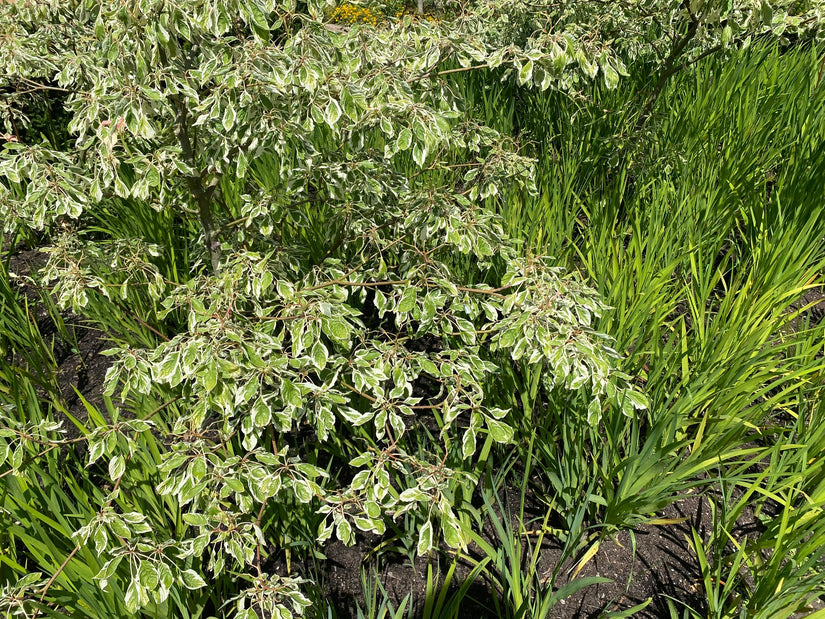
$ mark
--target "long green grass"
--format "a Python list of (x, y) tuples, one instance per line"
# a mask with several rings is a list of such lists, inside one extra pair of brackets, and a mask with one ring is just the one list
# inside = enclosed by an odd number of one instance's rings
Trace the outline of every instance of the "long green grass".
[[(693, 542), (707, 575), (704, 584), (709, 604), (694, 616), (735, 617), (745, 607), (752, 617), (788, 616), (825, 591), (821, 555), (820, 513), (823, 497), (811, 492), (822, 476), (812, 454), (819, 450), (817, 411), (821, 411), (825, 323), (812, 321), (803, 297), (825, 284), (825, 184), (825, 93), (815, 87), (821, 62), (817, 49), (761, 47), (724, 59), (712, 57), (672, 79), (638, 140), (621, 139), (637, 127), (638, 99), (645, 82), (628, 79), (616, 92), (597, 88), (579, 98), (554, 94), (530, 96), (513, 112), (526, 140), (533, 139), (539, 161), (537, 198), (521, 192), (495, 203), (507, 223), (508, 232), (525, 240), (525, 252), (547, 252), (594, 284), (612, 309), (601, 319), (600, 328), (616, 338), (625, 370), (643, 384), (652, 406), (644, 416), (628, 420), (617, 411), (607, 412), (601, 429), (586, 426), (579, 403), (550, 393), (530, 414), (538, 437), (531, 449), (545, 478), (538, 489), (572, 527), (577, 508), (586, 505), (587, 523), (605, 534), (649, 518), (690, 491), (712, 495), (724, 485), (727, 504), (719, 504), (709, 553), (698, 538)], [(765, 529), (752, 540), (735, 540), (730, 533), (746, 502), (764, 515)], [(511, 387), (528, 392), (528, 379)]]

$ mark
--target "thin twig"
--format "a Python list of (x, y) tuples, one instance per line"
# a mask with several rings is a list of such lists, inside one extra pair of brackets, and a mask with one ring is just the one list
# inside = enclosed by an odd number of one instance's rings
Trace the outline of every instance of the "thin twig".
[[(81, 545), (77, 544), (49, 580), (43, 588), (39, 603), (43, 604), (45, 597), (53, 583), (66, 567), (69, 562), (80, 549)], [(35, 611), (33, 619), (35, 619), (39, 616), (40, 608), (38, 607)]]
[(341, 384), (346, 388), (360, 396), (366, 399), (372, 403), (377, 403), (377, 399), (362, 392), (347, 383), (342, 381)]
[[(256, 567), (259, 578), (262, 577), (261, 558), (261, 544), (257, 534), (256, 535)], [(267, 501), (265, 498), (262, 502), (256, 521), (256, 526), (259, 530), (261, 524), (265, 509)]]
[[(39, 603), (42, 605), (49, 590), (55, 581), (66, 567), (70, 561), (79, 550), (81, 546), (79, 542), (47, 582), (42, 591)], [(116, 482), (109, 499), (101, 509), (101, 511), (109, 507), (114, 499), (114, 495), (118, 490), (124, 475), (121, 475)], [(38, 619), (40, 612), (40, 607), (39, 605), (34, 614), (32, 619)], [(48, 605), (53, 607), (53, 604)], [(132, 458), (130, 454), (129, 459)]]
[(498, 298), (503, 299), (505, 298), (505, 295), (500, 294), (500, 291), (509, 288), (509, 286), (506, 286), (495, 289), (486, 289), (467, 287), (463, 287), (457, 286), (457, 290), (471, 293), (484, 294)]
[(142, 422), (148, 420), (156, 414), (184, 397), (182, 396), (178, 396), (168, 401), (159, 406), (145, 416), (141, 418)]
[(333, 280), (303, 289), (299, 292), (312, 291), (336, 285), (352, 287), (373, 287), (393, 285), (400, 285), (409, 284), (411, 280), (390, 280), (374, 282), (357, 282), (342, 280)]
[(434, 72), (430, 71), (407, 81), (411, 82), (415, 82), (432, 77), (437, 77), (450, 74), (488, 68), (488, 64), (482, 64), (478, 65), (474, 65), (452, 69)]
[(77, 91), (67, 89), (60, 87), (51, 86), (39, 83), (33, 80), (23, 77), (18, 78), (30, 87), (32, 91), (35, 90), (48, 90), (66, 93), (72, 93), (85, 94)]

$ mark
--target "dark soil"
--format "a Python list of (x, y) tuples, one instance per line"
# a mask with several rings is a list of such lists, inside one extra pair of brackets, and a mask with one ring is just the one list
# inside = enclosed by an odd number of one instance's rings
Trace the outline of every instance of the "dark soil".
[[(659, 525), (645, 524), (618, 533), (603, 541), (597, 553), (582, 568), (577, 577), (604, 577), (613, 581), (587, 587), (560, 602), (551, 610), (549, 617), (559, 619), (597, 619), (611, 613), (624, 611), (647, 602), (647, 606), (631, 615), (643, 619), (659, 619), (671, 617), (668, 600), (672, 601), (680, 614), (688, 605), (700, 614), (707, 613), (701, 568), (690, 541), (694, 529), (706, 545), (713, 525), (710, 498), (698, 494), (677, 501), (658, 514), (658, 518), (672, 523)], [(394, 559), (385, 555), (380, 563), (370, 556), (380, 539), (363, 537), (353, 548), (336, 541), (324, 547), (325, 559), (306, 575), (322, 576), (328, 605), (335, 609), (337, 617), (356, 617), (358, 607), (364, 608), (362, 573), (374, 584), (376, 574), (384, 588), (376, 597), (380, 603), (385, 592), (395, 609), (409, 595), (412, 600), (413, 617), (422, 617), (427, 581), (427, 558), (416, 558), (413, 563), (399, 555)], [(459, 619), (497, 619), (493, 589), (482, 577), (471, 586), (458, 615)], [(556, 569), (563, 552), (557, 541), (550, 540), (542, 549), (538, 572), (544, 583)], [(740, 541), (761, 531), (761, 523), (752, 511), (746, 511), (732, 535)], [(472, 562), (460, 562), (449, 591), (454, 592), (464, 581), (472, 568)], [(560, 587), (569, 582), (577, 563), (568, 560), (563, 565), (555, 586)], [(432, 557), (435, 574), (440, 564), (442, 575), (449, 569), (451, 557)], [(479, 557), (479, 549), (470, 546), (469, 555)]]
[[(79, 393), (90, 404), (99, 409), (104, 410), (103, 385), (106, 373), (111, 363), (110, 358), (100, 354), (113, 345), (105, 334), (89, 326), (80, 318), (70, 313), (64, 313), (61, 317), (66, 329), (62, 335), (41, 299), (42, 291), (31, 277), (46, 263), (46, 256), (36, 249), (16, 252), (9, 261), (9, 271), (17, 276), (14, 282), (34, 310), (33, 318), (44, 341), (51, 346), (58, 391), (57, 396), (71, 415), (82, 422), (88, 419), (88, 413)], [(69, 423), (70, 439), (73, 428)], [(23, 368), (35, 371), (39, 368)]]
[(806, 291), (798, 300), (790, 306), (790, 310), (795, 312), (807, 307), (807, 309), (789, 323), (788, 330), (792, 332), (815, 326), (825, 320), (825, 289), (822, 287), (816, 287)]
[[(599, 551), (582, 569), (578, 577), (599, 576), (609, 578), (612, 582), (590, 586), (556, 604), (549, 617), (595, 619), (609, 612), (629, 609), (650, 599), (649, 606), (633, 616), (652, 619), (668, 617), (667, 597), (699, 610), (703, 609), (700, 567), (689, 542), (692, 527), (706, 539), (711, 523), (711, 512), (706, 498), (697, 496), (680, 501), (664, 510), (660, 517), (682, 521), (662, 526), (641, 525), (632, 531), (623, 531), (601, 543)], [(338, 617), (355, 617), (359, 603), (363, 609), (362, 569), (370, 580), (377, 574), (395, 608), (407, 595), (412, 594), (414, 617), (422, 616), (427, 579), (427, 558), (417, 558), (414, 563), (399, 557), (395, 561), (384, 556), (381, 565), (367, 556), (379, 540), (363, 538), (356, 546), (347, 547), (336, 541), (323, 548), (327, 559), (321, 563), (328, 603), (334, 607)], [(480, 578), (472, 586), (458, 616), (469, 619), (497, 619), (490, 583)], [(556, 568), (562, 555), (561, 545), (551, 539), (542, 550), (537, 572), (544, 582)], [(455, 590), (469, 574), (473, 564), (465, 561), (459, 564), (451, 589)], [(576, 564), (568, 560), (557, 581), (557, 586), (564, 586)], [(439, 561), (443, 571), (449, 570), (450, 558), (433, 558), (436, 565)], [(470, 547), (469, 554), (479, 556), (479, 549)]]

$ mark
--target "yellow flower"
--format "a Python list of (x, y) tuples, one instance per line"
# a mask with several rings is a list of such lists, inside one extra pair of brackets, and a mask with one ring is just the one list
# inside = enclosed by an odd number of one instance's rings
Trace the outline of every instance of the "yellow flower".
[(358, 23), (368, 25), (377, 26), (383, 17), (381, 13), (373, 12), (369, 7), (360, 7), (348, 2), (337, 6), (330, 15), (331, 21), (353, 25)]

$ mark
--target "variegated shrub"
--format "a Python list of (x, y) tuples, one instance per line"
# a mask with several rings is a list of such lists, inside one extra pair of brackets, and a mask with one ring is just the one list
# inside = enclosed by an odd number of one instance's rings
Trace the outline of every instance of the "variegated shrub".
[[(589, 399), (588, 422), (598, 424), (604, 407), (618, 406), (630, 417), (647, 402), (614, 367), (610, 340), (592, 327), (603, 306), (592, 290), (544, 257), (523, 258), (482, 202), (514, 185), (532, 187), (532, 164), (514, 140), (470, 120), (448, 79), (456, 71), (481, 70), (528, 87), (575, 89), (582, 81), (600, 77), (611, 87), (625, 70), (622, 59), (662, 57), (663, 71), (749, 32), (812, 25), (818, 4), (790, 13), (742, 2), (618, 2), (595, 13), (586, 1), (555, 8), (519, 2), (478, 2), (439, 22), (410, 19), (348, 28), (324, 22), (325, 3), (310, 0), (300, 11), (295, 0), (18, 0), (0, 5), (4, 146), (0, 161), (0, 194), (5, 230), (47, 229), (54, 240), (43, 276), (61, 305), (82, 315), (92, 303), (144, 300), (165, 315), (182, 317), (181, 327), (153, 347), (126, 345), (114, 349), (105, 392), (120, 402), (137, 402), (143, 395), (177, 402), (178, 417), (161, 422), (148, 416), (101, 426), (87, 436), (89, 465), (104, 462), (111, 485), (94, 518), (77, 529), (75, 540), (101, 557), (100, 587), (122, 582), (127, 613), (162, 603), (177, 589), (199, 589), (214, 575), (240, 573), (251, 582), (229, 601), (237, 617), (301, 615), (308, 604), (297, 578), (269, 572), (261, 556), (273, 543), (264, 517), (275, 505), (308, 505), (318, 517), (317, 539), (353, 543), (358, 531), (384, 533), (389, 519), (410, 515), (419, 523), (418, 554), (441, 544), (464, 547), (471, 521), (463, 512), (494, 444), (520, 440), (496, 384), (501, 365), (544, 367), (544, 389), (585, 390)], [(170, 280), (156, 264), (168, 249), (141, 238), (103, 238), (86, 228), (91, 217), (113, 202), (145, 204), (200, 227), (190, 276)], [(69, 145), (42, 143), (26, 132), (26, 99), (46, 90), (57, 92), (71, 115)], [(26, 444), (61, 445), (56, 427), (3, 422), (0, 453), (16, 472), (26, 468)], [(116, 508), (130, 485), (147, 481), (182, 512), (180, 530), (168, 531), (150, 514)], [(28, 575), (4, 592), (4, 608), (29, 613), (53, 583)], [(136, 440), (148, 433), (163, 437), (153, 468), (134, 456)], [(435, 437), (425, 452), (416, 447), (427, 432)], [(669, 33), (674, 45), (659, 50), (656, 42)]]

